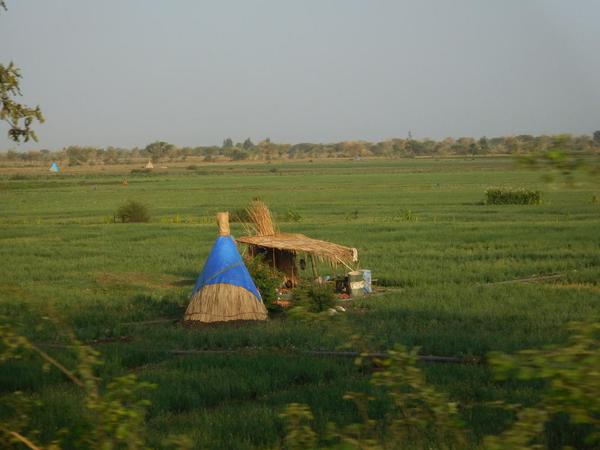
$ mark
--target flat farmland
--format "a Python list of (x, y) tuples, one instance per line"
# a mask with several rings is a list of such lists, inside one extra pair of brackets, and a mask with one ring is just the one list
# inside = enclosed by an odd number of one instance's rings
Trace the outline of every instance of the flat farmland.
[[(104, 362), (98, 373), (104, 379), (131, 372), (158, 386), (147, 395), (151, 403), (148, 417), (150, 440), (158, 445), (169, 433), (189, 434), (197, 448), (271, 448), (279, 446), (285, 430), (279, 415), (289, 402), (307, 403), (311, 408), (320, 434), (328, 421), (343, 425), (358, 420), (356, 408), (342, 398), (346, 391), (369, 391), (369, 375), (356, 369), (351, 359), (314, 356), (309, 351), (343, 349), (348, 343), (348, 329), (360, 336), (372, 351), (383, 351), (397, 344), (420, 348), (420, 354), (482, 358), (491, 350), (510, 352), (566, 342), (568, 321), (600, 318), (600, 205), (591, 200), (600, 194), (600, 184), (582, 173), (571, 184), (542, 182), (542, 173), (521, 169), (509, 158), (421, 159), (228, 164), (204, 164), (130, 175), (124, 168), (52, 175), (45, 172), (0, 173), (0, 312), (14, 327), (56, 357), (69, 362), (70, 353), (61, 347), (67, 328), (81, 341), (94, 344)], [(240, 210), (256, 197), (270, 205), (280, 229), (358, 248), (361, 266), (372, 270), (382, 294), (346, 303), (348, 312), (329, 321), (308, 323), (277, 314), (265, 323), (187, 329), (174, 321), (182, 317), (191, 289), (216, 236), (215, 212)], [(541, 387), (534, 383), (494, 381), (486, 365), (421, 364), (428, 381), (458, 402), (475, 447), (482, 435), (500, 432), (512, 417), (485, 404), (501, 399), (526, 404), (538, 399)], [(42, 403), (34, 418), (42, 442), (50, 442), (64, 426), (76, 424), (82, 409), (79, 389), (58, 373), (44, 372), (35, 357), (0, 365), (0, 391), (20, 390)], [(484, 191), (491, 186), (521, 186), (542, 191), (542, 205), (484, 205)], [(112, 223), (115, 210), (128, 199), (146, 202), (153, 217), (149, 223), (133, 224)], [(236, 352), (177, 355), (180, 350), (232, 350)], [(233, 236), (245, 233), (242, 224), (232, 223)], [(321, 273), (333, 273), (323, 265)]]

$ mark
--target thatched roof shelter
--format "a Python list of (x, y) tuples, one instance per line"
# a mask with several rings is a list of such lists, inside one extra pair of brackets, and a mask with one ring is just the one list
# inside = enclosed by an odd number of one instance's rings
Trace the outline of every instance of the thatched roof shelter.
[(296, 266), (296, 255), (300, 253), (307, 254), (311, 259), (313, 271), (316, 277), (315, 258), (335, 266), (342, 265), (351, 271), (358, 260), (358, 253), (356, 249), (325, 241), (310, 238), (302, 234), (281, 233), (273, 223), (270, 212), (266, 205), (259, 201), (254, 201), (246, 211), (250, 220), (250, 225), (246, 230), (254, 235), (244, 236), (236, 239), (238, 243), (248, 245), (251, 256), (263, 253), (267, 263), (283, 272), (292, 285), (296, 285), (298, 281), (298, 270)]

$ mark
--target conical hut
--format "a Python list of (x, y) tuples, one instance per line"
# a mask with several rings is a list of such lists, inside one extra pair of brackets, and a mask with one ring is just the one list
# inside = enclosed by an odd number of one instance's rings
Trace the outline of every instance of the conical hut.
[(199, 276), (193, 290), (190, 302), (184, 316), (185, 321), (197, 321), (206, 323), (247, 320), (267, 320), (267, 311), (258, 290), (243, 261), (236, 244), (230, 234), (229, 223), (229, 216), (226, 212), (217, 214), (217, 220), (219, 228), (219, 235)]

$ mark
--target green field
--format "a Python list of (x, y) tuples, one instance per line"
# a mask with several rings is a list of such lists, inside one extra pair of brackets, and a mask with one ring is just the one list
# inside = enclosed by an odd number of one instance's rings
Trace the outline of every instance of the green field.
[[(352, 360), (303, 355), (305, 350), (333, 350), (346, 344), (347, 334), (336, 329), (341, 322), (367, 337), (372, 350), (386, 350), (397, 344), (421, 347), (421, 354), (481, 357), (493, 349), (508, 352), (565, 342), (565, 324), (571, 320), (600, 319), (600, 205), (591, 201), (600, 186), (584, 174), (571, 185), (543, 183), (541, 173), (519, 169), (510, 158), (458, 158), (216, 165), (128, 177), (128, 186), (122, 185), (123, 173), (0, 175), (0, 313), (35, 342), (46, 345), (65, 341), (55, 322), (41, 319), (47, 316), (58, 317), (84, 342), (126, 337), (128, 341), (97, 344), (104, 363), (99, 372), (103, 379), (130, 372), (159, 385), (150, 395), (149, 428), (151, 442), (157, 443), (170, 433), (190, 434), (198, 448), (259, 448), (279, 446), (284, 432), (279, 413), (291, 401), (310, 404), (322, 433), (328, 420), (343, 424), (358, 420), (355, 408), (341, 397), (349, 390), (369, 390), (368, 375), (355, 369)], [(243, 208), (256, 196), (268, 202), (282, 231), (292, 231), (358, 248), (362, 267), (370, 268), (379, 284), (389, 289), (384, 295), (351, 303), (344, 318), (326, 323), (301, 323), (280, 315), (265, 323), (190, 329), (167, 321), (141, 325), (134, 322), (181, 318), (193, 284), (216, 236), (215, 212)], [(501, 431), (512, 417), (482, 405), (486, 401), (501, 399), (528, 404), (539, 396), (539, 384), (493, 381), (485, 365), (422, 364), (428, 380), (460, 403), (475, 444), (482, 435)], [(42, 441), (49, 442), (61, 427), (77, 425), (81, 410), (79, 389), (53, 370), (44, 374), (35, 358), (0, 365), (0, 391), (21, 390), (44, 402), (34, 417)], [(527, 206), (492, 206), (482, 203), (487, 186), (521, 186), (542, 190), (543, 204)], [(147, 224), (111, 223), (115, 209), (129, 198), (150, 204), (153, 220)], [(177, 356), (171, 351), (188, 349), (243, 349), (242, 353)], [(535, 282), (512, 282), (537, 275), (558, 275)], [(285, 222), (288, 210), (301, 215), (301, 222)], [(59, 358), (69, 358), (51, 345), (46, 350)], [(240, 224), (232, 224), (233, 235), (243, 234)]]

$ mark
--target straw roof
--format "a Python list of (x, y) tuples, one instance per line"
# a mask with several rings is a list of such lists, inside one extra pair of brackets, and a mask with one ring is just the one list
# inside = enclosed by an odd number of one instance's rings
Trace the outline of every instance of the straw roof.
[(357, 253), (356, 249), (320, 240), (310, 238), (301, 234), (297, 234), (278, 233), (273, 235), (253, 236), (245, 236), (235, 239), (240, 243), (246, 244), (259, 247), (276, 249), (288, 251), (295, 253), (301, 252), (311, 254), (320, 259), (335, 265), (339, 263), (351, 268), (352, 263), (357, 261)]

